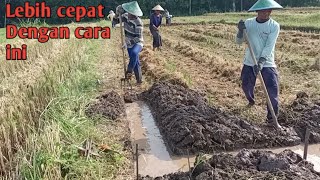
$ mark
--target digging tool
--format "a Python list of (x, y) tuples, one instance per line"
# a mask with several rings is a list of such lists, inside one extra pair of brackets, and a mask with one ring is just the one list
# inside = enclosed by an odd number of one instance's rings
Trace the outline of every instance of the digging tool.
[[(159, 44), (162, 45), (162, 39), (160, 37), (160, 33), (158, 29), (158, 38)], [(161, 50), (161, 46), (159, 46), (158, 50), (159, 49), (160, 52)]]
[(123, 62), (124, 74), (124, 78), (121, 78), (121, 87), (126, 87), (126, 85), (128, 85), (130, 90), (132, 90), (132, 88), (131, 79), (127, 77), (126, 72), (127, 71), (126, 64), (125, 52), (123, 47), (125, 42), (124, 41), (124, 36), (123, 32), (124, 30), (122, 22), (122, 18), (120, 14), (119, 19), (120, 24), (121, 40), (122, 54), (123, 58)]
[(305, 137), (304, 154), (303, 159), (306, 160), (307, 159), (308, 149), (309, 141), (310, 131), (308, 127), (307, 126)]
[(139, 158), (138, 160), (139, 156), (138, 152), (139, 154), (138, 149), (139, 151), (138, 146), (140, 145), (136, 144), (136, 174), (137, 178), (136, 176), (137, 180), (139, 180)]
[[(279, 129), (283, 129), (282, 128), (279, 124), (277, 120), (277, 118), (274, 111), (267, 89), (262, 76), (261, 72), (259, 70), (258, 75), (257, 75), (261, 82), (263, 89), (264, 92), (266, 97), (268, 106), (271, 112), (272, 117), (275, 128)], [(255, 57), (254, 52), (251, 45), (250, 44), (249, 39), (245, 28), (244, 30), (244, 36), (249, 48), (250, 52), (254, 65), (257, 65), (257, 61)]]

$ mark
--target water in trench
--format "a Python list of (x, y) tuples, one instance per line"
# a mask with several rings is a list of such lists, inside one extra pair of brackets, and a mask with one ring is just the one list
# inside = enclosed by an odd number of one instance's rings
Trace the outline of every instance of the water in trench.
[[(188, 171), (189, 168), (188, 157), (181, 157), (173, 156), (169, 153), (158, 128), (156, 124), (149, 108), (144, 102), (138, 102), (134, 103), (126, 104), (127, 115), (130, 122), (131, 135), (133, 140), (133, 145), (138, 144), (139, 146), (139, 173), (143, 176), (149, 175), (153, 177), (160, 176), (171, 173), (179, 171)], [(308, 151), (308, 155), (307, 160), (313, 163), (316, 171), (320, 172), (320, 144), (316, 145), (309, 145)], [(294, 152), (303, 156), (303, 145), (293, 147), (269, 149), (263, 149), (276, 153), (280, 153), (286, 149), (290, 149), (294, 151)], [(191, 167), (192, 167), (196, 157), (192, 156), (189, 159)], [(230, 152), (230, 154), (237, 154), (237, 152)]]

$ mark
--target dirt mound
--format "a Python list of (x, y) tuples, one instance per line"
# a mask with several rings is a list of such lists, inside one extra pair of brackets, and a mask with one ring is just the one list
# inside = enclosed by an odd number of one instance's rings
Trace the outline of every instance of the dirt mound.
[(191, 179), (199, 180), (210, 179), (218, 179), (216, 180), (227, 179), (229, 180), (234, 179), (309, 179), (320, 179), (320, 174), (313, 170), (313, 164), (303, 160), (301, 156), (295, 153), (290, 150), (286, 150), (281, 153), (277, 154), (268, 151), (250, 150), (242, 149), (237, 155), (233, 156), (225, 153), (213, 155), (208, 161), (196, 162), (195, 167), (188, 173), (177, 173), (155, 178), (148, 177), (140, 178), (143, 180), (154, 180), (152, 179), (163, 180), (188, 179), (191, 173)]
[(112, 91), (108, 93), (101, 96), (97, 98), (97, 101), (90, 105), (89, 106), (86, 110), (86, 112), (87, 116), (91, 117), (96, 115), (100, 115), (106, 118), (113, 120), (115, 120), (120, 117), (124, 115), (125, 115), (125, 106), (123, 98), (116, 92), (114, 91)]
[(127, 91), (126, 93), (125, 91), (124, 98), (124, 102), (127, 103), (132, 103), (138, 100), (139, 98), (138, 94), (136, 93), (138, 92), (132, 91)]
[(293, 130), (278, 132), (270, 128), (262, 126), (257, 126), (249, 123), (245, 120), (239, 118), (214, 107), (210, 107), (206, 99), (198, 92), (189, 89), (177, 83), (172, 85), (170, 82), (158, 82), (153, 85), (150, 90), (142, 94), (151, 107), (154, 116), (158, 126), (168, 146), (173, 153), (179, 155), (186, 154), (188, 150), (192, 153), (202, 152), (209, 153), (222, 150), (232, 150), (244, 148), (261, 148), (297, 145), (302, 141)]
[(284, 114), (279, 117), (279, 121), (287, 126), (292, 126), (295, 130), (301, 139), (304, 139), (306, 130), (306, 128), (310, 128), (310, 140), (309, 138), (310, 143), (320, 143), (320, 100), (310, 100), (310, 99), (306, 93), (302, 92), (297, 94), (297, 98), (296, 99), (290, 106), (286, 108), (286, 110), (285, 114)]

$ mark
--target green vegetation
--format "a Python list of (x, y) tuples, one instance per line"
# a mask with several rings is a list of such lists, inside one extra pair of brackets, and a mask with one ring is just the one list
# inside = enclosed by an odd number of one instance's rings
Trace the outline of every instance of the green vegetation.
[(5, 28), (0, 28), (0, 44), (1, 44), (5, 42), (6, 42), (6, 32)]
[(174, 62), (176, 61), (174, 61), (170, 59), (166, 62), (165, 67), (168, 71), (172, 73), (176, 71), (177, 67), (176, 63)]
[[(115, 173), (121, 165), (123, 157), (117, 154), (111, 153), (105, 153), (100, 157), (96, 159), (91, 159), (87, 161), (85, 157), (80, 156), (77, 147), (82, 147), (82, 142), (88, 138), (92, 139), (95, 143), (102, 144), (105, 138), (103, 133), (96, 128), (93, 120), (86, 117), (84, 113), (85, 107), (89, 101), (96, 94), (97, 84), (97, 78), (98, 74), (95, 70), (97, 59), (97, 48), (100, 44), (96, 42), (87, 42), (85, 45), (89, 47), (84, 53), (89, 56), (79, 64), (79, 66), (72, 70), (72, 74), (68, 80), (58, 86), (57, 97), (51, 101), (49, 105), (43, 113), (41, 120), (44, 124), (44, 128), (40, 132), (33, 140), (36, 144), (32, 150), (33, 158), (30, 166), (25, 162), (22, 169), (22, 176), (27, 179), (53, 179), (61, 174), (63, 178), (72, 179), (80, 179), (84, 177), (91, 179), (97, 179), (108, 178), (113, 179)], [(112, 149), (119, 150), (120, 145), (113, 144)]]
[[(101, 79), (103, 72), (97, 70), (101, 65), (101, 53), (109, 40), (80, 40), (72, 38), (67, 41), (63, 40), (51, 40), (46, 43), (39, 43), (32, 40), (20, 40), (12, 42), (14, 44), (25, 43), (29, 45), (28, 60), (11, 62), (1, 61), (0, 71), (1, 81), (0, 85), (1, 91), (0, 96), (2, 105), (0, 109), (0, 128), (2, 132), (0, 136), (0, 170), (4, 173), (2, 178), (17, 179), (12, 174), (19, 173), (19, 178), (31, 180), (47, 179), (114, 179), (127, 160), (122, 153), (122, 147), (115, 138), (105, 129), (113, 127), (114, 123), (99, 117), (92, 119), (85, 116), (85, 110), (90, 101), (99, 94), (98, 79)], [(82, 143), (86, 140), (92, 140), (94, 145), (108, 145), (111, 149), (120, 153), (106, 152), (100, 152), (98, 157), (92, 155), (88, 158), (82, 155), (78, 148), (85, 148)], [(110, 26), (110, 22), (103, 21), (97, 25), (106, 25)], [(1, 38), (5, 36), (5, 30), (1, 29)], [(73, 29), (76, 25), (70, 23), (69, 28)], [(107, 62), (113, 65), (111, 61), (105, 60)], [(98, 153), (97, 148), (93, 152)]]

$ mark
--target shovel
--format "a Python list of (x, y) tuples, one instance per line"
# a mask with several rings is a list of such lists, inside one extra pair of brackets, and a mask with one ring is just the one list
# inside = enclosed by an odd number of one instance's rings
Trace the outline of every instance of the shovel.
[(132, 85), (130, 80), (131, 79), (127, 77), (126, 72), (127, 71), (126, 64), (125, 51), (123, 47), (125, 42), (124, 41), (124, 32), (123, 34), (124, 28), (122, 22), (122, 17), (120, 14), (119, 19), (120, 24), (121, 40), (121, 45), (123, 61), (124, 77), (125, 78), (121, 78), (121, 87), (125, 87), (128, 86), (131, 91), (132, 89)]
[[(268, 106), (271, 112), (272, 117), (274, 125), (274, 127), (278, 129), (282, 129), (282, 128), (279, 124), (277, 120), (277, 118), (274, 111), (270, 98), (268, 94), (268, 92), (263, 79), (261, 72), (259, 70), (258, 75), (258, 77), (261, 82), (265, 96), (266, 96)], [(250, 52), (252, 59), (254, 64), (257, 65), (257, 61), (255, 57), (254, 52), (251, 45), (250, 44), (246, 30), (244, 30), (244, 35), (245, 39), (247, 42)]]

